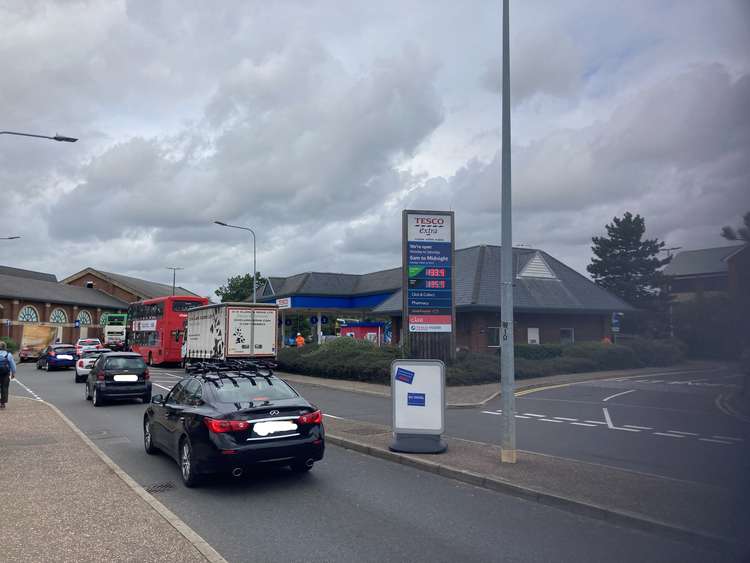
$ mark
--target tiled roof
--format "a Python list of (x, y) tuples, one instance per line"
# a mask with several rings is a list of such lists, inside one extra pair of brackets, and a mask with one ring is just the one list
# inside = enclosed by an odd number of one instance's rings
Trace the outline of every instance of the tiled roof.
[[(515, 306), (518, 310), (533, 311), (604, 312), (631, 310), (630, 306), (615, 296), (544, 252), (536, 249), (513, 248), (515, 282), (514, 291)], [(330, 295), (351, 296), (394, 292), (372, 311), (378, 313), (399, 313), (402, 307), (401, 280), (401, 267), (361, 275), (311, 272), (283, 278), (271, 278), (274, 293), (267, 292), (264, 296), (317, 295)], [(483, 245), (457, 250), (455, 254), (454, 278), (456, 306), (460, 308), (497, 309), (500, 305), (500, 246)]]
[(42, 281), (57, 282), (57, 277), (53, 274), (22, 269), (6, 266), (0, 266), (0, 275), (6, 275), (24, 278), (41, 280)]
[(105, 293), (96, 289), (84, 288), (56, 282), (0, 274), (0, 297), (54, 303), (120, 309), (127, 309), (128, 304)]
[(664, 269), (664, 274), (668, 276), (690, 276), (728, 273), (728, 268), (727, 257), (741, 249), (745, 245), (735, 245), (733, 246), (728, 246), (695, 250), (679, 252), (674, 256), (672, 260)]

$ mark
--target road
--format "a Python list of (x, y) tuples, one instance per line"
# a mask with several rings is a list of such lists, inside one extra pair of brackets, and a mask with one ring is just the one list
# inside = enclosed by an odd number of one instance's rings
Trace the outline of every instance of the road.
[[(229, 561), (546, 561), (694, 561), (715, 560), (715, 555), (681, 543), (475, 487), (329, 445), (324, 459), (310, 474), (299, 477), (284, 469), (252, 473), (240, 480), (222, 479), (190, 491), (181, 485), (176, 464), (164, 456), (149, 457), (143, 452), (141, 426), (144, 406), (136, 402), (120, 403), (94, 408), (83, 396), (83, 385), (73, 383), (73, 372), (37, 372), (29, 364), (21, 366), (12, 393), (39, 397), (57, 406), (115, 462), (202, 536)], [(179, 379), (179, 371), (154, 369), (153, 382), (165, 392)]]
[[(519, 449), (700, 483), (725, 486), (739, 479), (743, 456), (747, 454), (749, 425), (723, 412), (717, 405), (717, 397), (740, 386), (741, 375), (729, 372), (717, 373), (692, 371), (595, 381), (536, 391), (517, 397), (517, 442)], [(298, 390), (329, 414), (391, 425), (391, 399), (334, 390), (309, 385), (294, 384)], [(447, 409), (446, 414), (446, 435), (499, 445), (501, 428), (501, 401), (499, 397), (480, 409)]]

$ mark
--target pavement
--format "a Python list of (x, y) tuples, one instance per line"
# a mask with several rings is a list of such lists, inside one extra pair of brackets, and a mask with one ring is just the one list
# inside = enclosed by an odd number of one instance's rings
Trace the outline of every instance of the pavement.
[[(653, 375), (659, 373), (683, 372), (693, 370), (699, 371), (712, 368), (723, 369), (725, 364), (714, 362), (692, 361), (677, 366), (603, 371), (558, 375), (516, 380), (516, 394), (541, 387), (622, 377)], [(383, 397), (390, 397), (390, 385), (309, 376), (277, 371), (277, 375), (292, 383), (297, 383)], [(482, 406), (500, 395), (499, 382), (494, 383), (460, 386), (447, 386), (446, 391), (446, 408), (474, 408)]]
[(0, 410), (0, 498), (2, 529), (0, 556), (3, 562), (128, 561), (220, 562), (225, 560), (178, 518), (128, 477), (86, 438), (54, 407), (42, 401), (12, 397), (6, 409)]

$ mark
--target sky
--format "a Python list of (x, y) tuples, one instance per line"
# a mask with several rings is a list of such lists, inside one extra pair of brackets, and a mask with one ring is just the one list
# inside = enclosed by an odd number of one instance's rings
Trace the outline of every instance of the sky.
[[(214, 225), (215, 220), (251, 227), (257, 235), (257, 269), (264, 275), (284, 276), (307, 271), (361, 273), (400, 266), (402, 209), (455, 210), (457, 248), (500, 242), (500, 106), (501, 2), (477, 0), (323, 1), (74, 1), (0, 0), (0, 130), (78, 137), (74, 144), (0, 134), (0, 236), (20, 235), (22, 239), (0, 242), (0, 264), (54, 273), (61, 279), (88, 266), (171, 284), (170, 266), (180, 266), (178, 284), (207, 296), (232, 276), (253, 270), (250, 233)], [(510, 25), (513, 216), (513, 244), (542, 249), (582, 273), (591, 259), (591, 238), (605, 233), (605, 225), (628, 210), (646, 218), (647, 235), (686, 249), (727, 245), (719, 235), (722, 225), (739, 225), (750, 204), (750, 3), (743, 0), (627, 0), (511, 0)]]

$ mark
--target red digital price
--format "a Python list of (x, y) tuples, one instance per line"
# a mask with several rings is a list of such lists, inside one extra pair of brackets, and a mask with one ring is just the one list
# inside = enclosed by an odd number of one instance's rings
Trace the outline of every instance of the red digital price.
[(425, 283), (425, 287), (428, 289), (445, 289), (446, 285), (446, 281), (444, 280), (426, 280)]
[(446, 272), (445, 268), (430, 268), (426, 269), (425, 274), (428, 277), (445, 277), (446, 273)]

